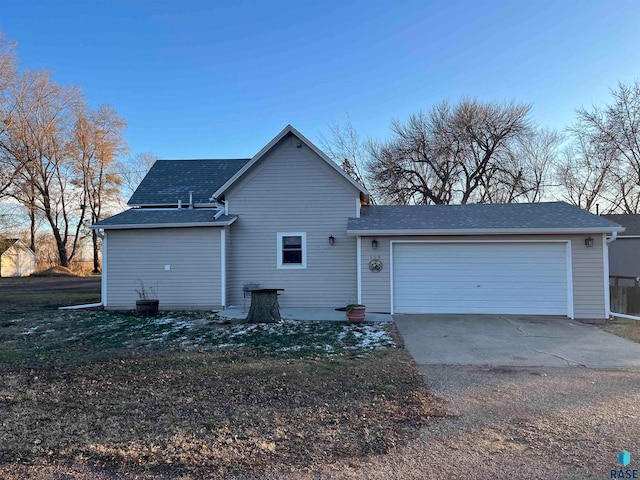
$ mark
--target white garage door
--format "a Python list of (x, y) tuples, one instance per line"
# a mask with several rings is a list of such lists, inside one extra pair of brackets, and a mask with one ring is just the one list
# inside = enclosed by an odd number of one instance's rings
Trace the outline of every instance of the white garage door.
[(395, 313), (470, 313), (568, 315), (567, 256), (567, 245), (563, 243), (393, 243), (393, 300)]

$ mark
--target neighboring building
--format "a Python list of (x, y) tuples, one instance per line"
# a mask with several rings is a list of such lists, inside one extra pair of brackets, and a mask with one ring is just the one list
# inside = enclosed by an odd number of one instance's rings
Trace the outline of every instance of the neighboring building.
[[(610, 214), (601, 216), (607, 219), (619, 224), (625, 227), (625, 231), (618, 234), (617, 240), (609, 245), (609, 268), (611, 276), (619, 276), (640, 277), (640, 215), (634, 214)], [(630, 284), (628, 280), (620, 280), (620, 285), (626, 285)]]
[(36, 261), (35, 253), (25, 244), (21, 241), (17, 239), (0, 239), (0, 277), (22, 277), (31, 275), (35, 271)]
[(357, 302), (366, 304), (370, 311), (398, 313), (472, 313), (560, 315), (575, 318), (603, 318), (609, 315), (607, 252), (606, 236), (623, 229), (617, 224), (562, 202), (525, 204), (445, 206), (370, 206), (367, 191), (294, 128), (289, 125), (251, 159), (157, 161), (128, 203), (134, 208), (99, 222), (92, 227), (103, 231), (103, 304), (110, 309), (133, 309), (140, 281), (156, 290), (162, 308), (189, 309), (214, 309), (243, 304), (243, 286), (257, 283), (262, 288), (283, 288), (279, 302), (286, 307), (338, 307)]

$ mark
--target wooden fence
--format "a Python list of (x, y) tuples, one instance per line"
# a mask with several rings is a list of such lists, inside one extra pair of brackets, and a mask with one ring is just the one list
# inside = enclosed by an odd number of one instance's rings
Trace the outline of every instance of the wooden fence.
[(640, 287), (636, 286), (614, 286), (610, 286), (610, 308), (612, 312), (624, 314), (635, 315), (640, 314)]

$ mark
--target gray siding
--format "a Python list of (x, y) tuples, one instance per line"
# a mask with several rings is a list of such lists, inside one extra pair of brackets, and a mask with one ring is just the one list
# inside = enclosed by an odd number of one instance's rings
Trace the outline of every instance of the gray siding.
[[(229, 205), (229, 214), (239, 215), (238, 219), (231, 227), (230, 256), (228, 294), (232, 305), (243, 305), (242, 287), (244, 283), (259, 283), (262, 288), (285, 288), (280, 297), (280, 305), (284, 307), (338, 307), (356, 301), (356, 238), (346, 236), (347, 218), (356, 216), (356, 201), (359, 197), (359, 192), (304, 144), (299, 149), (294, 137), (289, 135), (278, 144), (225, 195)], [(307, 269), (277, 269), (277, 232), (307, 232)], [(327, 239), (332, 234), (336, 243), (331, 247)]]
[[(138, 296), (135, 290), (139, 288), (140, 279), (148, 287), (152, 287), (156, 290), (161, 309), (201, 309), (216, 308), (221, 305), (221, 271), (220, 228), (166, 228), (160, 229), (111, 230), (107, 234), (107, 308), (120, 309), (133, 309)], [(170, 265), (170, 271), (165, 271), (165, 265)]]
[[(594, 248), (585, 248), (584, 241), (585, 235), (565, 235), (561, 236), (547, 235), (510, 235), (512, 236), (430, 237), (423, 236), (415, 237), (400, 236), (388, 237), (362, 237), (362, 302), (373, 312), (390, 312), (390, 240), (571, 240), (573, 296), (574, 302), (574, 317), (579, 318), (603, 318), (605, 314), (605, 299), (603, 249), (603, 239), (601, 235), (591, 235), (594, 239)], [(383, 263), (384, 267), (381, 272), (374, 273), (369, 270), (369, 261), (374, 258), (379, 258)], [(373, 238), (378, 240), (378, 249), (371, 249), (371, 242)]]
[[(640, 276), (640, 238), (626, 238), (622, 236), (609, 245), (609, 263), (610, 275), (627, 276)], [(626, 285), (629, 283), (620, 283)]]

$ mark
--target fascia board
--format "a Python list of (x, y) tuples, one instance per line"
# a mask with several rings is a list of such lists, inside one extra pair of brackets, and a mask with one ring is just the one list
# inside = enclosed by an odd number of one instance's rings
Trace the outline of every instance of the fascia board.
[(145, 224), (130, 224), (108, 225), (91, 225), (92, 229), (114, 230), (121, 229), (138, 229), (161, 228), (197, 227), (220, 227), (229, 226), (237, 220), (237, 217), (225, 222), (202, 222), (180, 223)]
[(381, 236), (400, 235), (441, 235), (490, 235), (513, 234), (579, 234), (602, 233), (610, 233), (614, 231), (620, 232), (625, 229), (597, 227), (598, 228), (566, 228), (562, 229), (554, 228), (522, 229), (441, 229), (437, 230), (433, 229), (415, 229), (375, 230), (348, 229), (346, 234), (354, 236), (372, 236), (377, 235)]
[(290, 125), (288, 125), (277, 135), (223, 185), (212, 195), (212, 198), (218, 198), (264, 156), (285, 136), (289, 133), (293, 134), (301, 140), (309, 148), (333, 168), (362, 193), (368, 194), (368, 191), (349, 176), (337, 165), (303, 135)]

